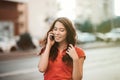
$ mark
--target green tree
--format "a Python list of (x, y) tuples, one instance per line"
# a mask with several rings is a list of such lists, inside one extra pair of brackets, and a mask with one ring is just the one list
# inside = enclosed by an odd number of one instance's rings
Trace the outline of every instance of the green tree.
[(92, 33), (93, 31), (93, 26), (90, 20), (86, 20), (80, 27), (82, 29), (80, 30), (84, 32), (88, 32)]

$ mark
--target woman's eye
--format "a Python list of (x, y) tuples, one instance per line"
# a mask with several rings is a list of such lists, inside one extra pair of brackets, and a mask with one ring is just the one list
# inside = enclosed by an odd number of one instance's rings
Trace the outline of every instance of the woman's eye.
[(59, 30), (62, 32), (64, 32), (64, 29)]

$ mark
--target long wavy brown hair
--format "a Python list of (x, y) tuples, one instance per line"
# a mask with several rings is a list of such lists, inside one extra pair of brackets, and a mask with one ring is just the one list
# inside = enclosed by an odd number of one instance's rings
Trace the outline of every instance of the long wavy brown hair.
[[(56, 22), (61, 22), (64, 26), (67, 31), (67, 37), (66, 38), (67, 44), (72, 44), (74, 47), (76, 43), (76, 32), (74, 27), (72, 23), (68, 18), (64, 17), (59, 17), (61, 18), (58, 18), (54, 21), (49, 30), (47, 33), (47, 36), (45, 38), (44, 40), (43, 38), (42, 45), (46, 46), (47, 42), (47, 37), (49, 32), (52, 31)], [(56, 58), (58, 54), (58, 44), (56, 41), (53, 46), (51, 48), (49, 58), (50, 60), (55, 61)], [(73, 61), (71, 57), (67, 54), (65, 54), (62, 59), (62, 61), (66, 63), (68, 65), (72, 65)], [(68, 49), (68, 46), (67, 47)]]

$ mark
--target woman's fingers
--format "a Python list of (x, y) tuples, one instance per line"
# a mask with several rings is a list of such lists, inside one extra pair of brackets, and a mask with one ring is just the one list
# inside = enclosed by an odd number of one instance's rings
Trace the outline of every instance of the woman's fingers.
[(70, 54), (69, 53), (72, 49), (73, 48), (72, 44), (69, 44), (69, 46), (66, 52), (66, 53)]
[(54, 35), (52, 31), (51, 30), (48, 34), (49, 36), (53, 36)]
[(69, 44), (69, 47), (73, 48), (73, 45), (71, 44)]
[(72, 44), (69, 44), (68, 50), (70, 50), (74, 48)]

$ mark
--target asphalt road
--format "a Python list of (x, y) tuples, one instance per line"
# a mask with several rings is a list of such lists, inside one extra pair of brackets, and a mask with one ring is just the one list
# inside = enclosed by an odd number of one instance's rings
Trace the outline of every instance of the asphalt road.
[[(86, 57), (86, 59), (84, 63), (84, 71), (83, 80), (120, 80), (120, 75), (119, 77), (120, 71), (120, 51), (119, 53), (120, 49), (120, 46), (115, 46), (113, 47), (98, 48), (92, 49), (85, 49)], [(21, 57), (17, 58), (17, 57), (13, 59), (3, 60), (0, 61), (0, 80), (43, 80), (43, 74), (38, 71), (37, 66), (39, 59), (39, 57), (35, 55), (31, 55), (33, 56)]]

